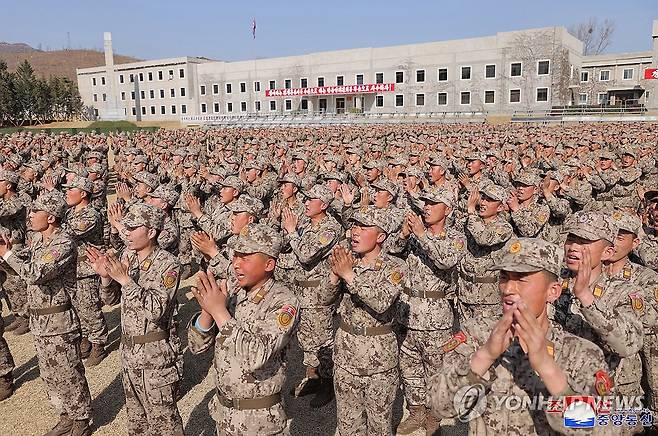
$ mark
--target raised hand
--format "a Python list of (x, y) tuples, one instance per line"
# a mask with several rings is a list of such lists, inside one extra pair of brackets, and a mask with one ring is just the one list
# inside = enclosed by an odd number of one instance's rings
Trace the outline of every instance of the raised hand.
[(218, 248), (214, 240), (206, 233), (201, 231), (199, 232), (192, 233), (190, 237), (193, 247), (203, 254), (206, 259), (209, 260), (216, 256), (219, 252)]

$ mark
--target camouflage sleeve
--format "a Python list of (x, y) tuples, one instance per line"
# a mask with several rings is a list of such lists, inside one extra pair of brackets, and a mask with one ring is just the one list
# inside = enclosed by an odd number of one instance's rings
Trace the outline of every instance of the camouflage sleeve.
[(169, 227), (166, 224), (158, 237), (158, 245), (163, 249), (168, 251), (169, 249), (174, 248), (178, 244), (180, 236), (177, 232), (177, 228), (175, 226)]
[(14, 197), (13, 201), (9, 200), (10, 201), (4, 200), (0, 201), (0, 217), (10, 217), (15, 215), (19, 213), (24, 206), (21, 201)]
[[(599, 186), (595, 186), (590, 179), (590, 182), (595, 189), (600, 190), (608, 188), (611, 188), (619, 182), (620, 178), (620, 174), (616, 171), (597, 171), (596, 177), (593, 177), (593, 179), (599, 178), (600, 182)], [(601, 183), (604, 186), (600, 186)]]
[(217, 328), (215, 323), (209, 331), (205, 332), (198, 330), (195, 326), (197, 320), (200, 312), (193, 316), (188, 324), (187, 330), (188, 336), (188, 343), (189, 349), (192, 354), (201, 354), (214, 346), (217, 333)]
[(106, 286), (101, 284), (99, 290), (100, 298), (104, 305), (112, 306), (117, 304), (120, 302), (121, 292), (121, 287), (116, 281), (112, 281)]
[(122, 291), (123, 299), (130, 301), (132, 300), (138, 302), (146, 317), (153, 322), (156, 323), (166, 314), (177, 291), (179, 283), (180, 269), (180, 264), (176, 261), (159, 268), (157, 275), (152, 277), (145, 286), (141, 286), (132, 280), (128, 285), (122, 287)]
[(417, 239), (421, 247), (428, 255), (437, 268), (444, 270), (452, 268), (458, 264), (465, 254), (465, 239), (457, 235), (455, 238), (447, 238), (443, 239), (429, 238), (426, 234)]
[(222, 347), (229, 348), (240, 362), (247, 372), (253, 372), (263, 367), (274, 355), (282, 350), (288, 343), (294, 331), (299, 312), (299, 305), (295, 298), (285, 302), (280, 299), (273, 301), (265, 318), (261, 320), (241, 320), (233, 318), (220, 327), (216, 340), (222, 342)]
[(397, 255), (402, 258), (406, 258), (406, 253), (408, 246), (409, 238), (405, 239), (401, 238), (399, 233), (397, 237), (392, 240), (388, 247), (388, 251), (389, 253)]
[(228, 273), (231, 261), (228, 259), (220, 252), (214, 257), (210, 260), (208, 268), (212, 271), (213, 275), (217, 278), (224, 279), (228, 278)]
[(536, 237), (541, 231), (548, 220), (550, 213), (548, 206), (544, 205), (537, 205), (536, 207), (528, 208), (520, 208), (511, 213), (511, 218), (518, 232), (518, 236), (525, 237)]
[(119, 251), (123, 249), (126, 245), (125, 241), (119, 232), (112, 232), (111, 230), (110, 235), (110, 246), (116, 250), (117, 251)]
[(199, 228), (212, 237), (216, 241), (221, 241), (227, 238), (231, 235), (231, 230), (230, 226), (231, 220), (224, 215), (216, 216), (214, 219), (208, 215), (204, 214), (199, 218), (198, 223)]
[(552, 217), (559, 218), (564, 218), (571, 214), (571, 210), (569, 202), (567, 199), (561, 198), (554, 195), (549, 196), (544, 198), (547, 206), (548, 206)]
[(587, 182), (581, 180), (577, 187), (573, 187), (569, 186), (563, 192), (566, 197), (572, 200), (581, 207), (589, 203), (592, 199), (592, 186)]
[(620, 181), (626, 183), (631, 183), (637, 180), (642, 175), (642, 171), (639, 169), (634, 167), (630, 167), (632, 168), (625, 169), (621, 171), (620, 177)]
[(500, 244), (505, 242), (511, 238), (513, 234), (512, 226), (508, 223), (504, 222), (500, 222), (493, 225), (488, 225), (478, 216), (474, 214), (469, 214), (466, 223), (466, 227), (478, 244), (484, 246), (491, 246)]
[(269, 192), (268, 186), (264, 183), (257, 185), (248, 185), (246, 188), (247, 193), (252, 197), (259, 199), (264, 202), (264, 200), (267, 196)]
[(289, 234), (289, 240), (290, 246), (300, 263), (306, 267), (312, 267), (327, 256), (329, 252), (338, 241), (340, 237), (340, 233), (337, 229), (330, 227), (325, 227), (317, 234), (314, 232), (308, 232), (301, 235), (296, 232)]
[(367, 271), (366, 273), (356, 275), (352, 282), (347, 284), (348, 292), (359, 297), (360, 300), (376, 312), (380, 314), (389, 309), (402, 290), (404, 281), (403, 278), (404, 272), (402, 264), (389, 265), (388, 264), (378, 271)]
[(27, 284), (33, 285), (35, 284), (39, 285), (44, 284), (60, 276), (63, 269), (71, 263), (76, 261), (77, 256), (77, 252), (76, 248), (71, 240), (67, 238), (59, 238), (59, 240), (53, 243), (48, 247), (44, 249), (35, 251), (31, 259), (27, 261), (21, 259), (15, 255), (10, 256), (6, 261), (17, 274), (23, 278)]
[(75, 236), (76, 240), (80, 240), (84, 239), (87, 235), (91, 234), (96, 231), (100, 223), (99, 219), (92, 213), (85, 213), (67, 222), (66, 223), (66, 228), (68, 232)]

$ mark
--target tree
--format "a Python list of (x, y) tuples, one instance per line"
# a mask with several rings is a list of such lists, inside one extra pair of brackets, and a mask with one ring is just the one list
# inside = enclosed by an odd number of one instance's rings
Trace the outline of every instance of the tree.
[(16, 119), (20, 120), (19, 126), (26, 121), (31, 121), (33, 118), (36, 93), (36, 84), (37, 80), (34, 75), (34, 71), (28, 61), (24, 60), (17, 68), (14, 75), (15, 91), (15, 96), (17, 107)]
[(590, 18), (588, 21), (573, 25), (568, 28), (568, 32), (583, 42), (583, 55), (597, 55), (603, 53), (611, 44), (615, 29), (615, 22), (606, 18), (601, 24), (594, 18)]

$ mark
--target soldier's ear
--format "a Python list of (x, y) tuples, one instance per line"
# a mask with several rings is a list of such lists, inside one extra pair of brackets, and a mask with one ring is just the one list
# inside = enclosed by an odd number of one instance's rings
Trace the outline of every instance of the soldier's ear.
[(560, 281), (551, 281), (548, 288), (547, 293), (546, 302), (548, 303), (552, 303), (556, 301), (560, 296), (562, 292), (562, 285)]
[(156, 229), (150, 228), (149, 227), (147, 234), (148, 238), (151, 239), (155, 239), (158, 232)]

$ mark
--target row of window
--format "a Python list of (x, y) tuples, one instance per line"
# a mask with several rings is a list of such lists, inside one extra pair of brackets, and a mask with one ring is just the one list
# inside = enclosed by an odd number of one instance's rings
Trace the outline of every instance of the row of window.
[[(136, 78), (142, 83), (146, 77), (148, 81), (153, 81), (157, 73), (157, 80), (160, 81), (164, 80), (164, 70), (159, 70), (156, 72), (150, 71), (145, 73), (141, 72), (137, 74), (129, 73), (129, 82), (133, 84)], [(185, 78), (185, 68), (178, 68), (178, 74), (179, 78)], [(173, 80), (175, 71), (171, 68), (167, 73), (168, 80)], [(100, 82), (101, 86), (106, 86), (106, 79), (104, 76), (100, 76)], [(125, 79), (124, 74), (119, 74), (119, 83), (121, 84), (125, 83)], [(97, 78), (92, 76), (92, 86), (97, 86)]]
[[(633, 80), (635, 68), (624, 68), (622, 74), (622, 80)], [(609, 81), (611, 78), (611, 70), (599, 70), (599, 81)], [(580, 79), (581, 83), (587, 82), (589, 81), (590, 71), (581, 71), (580, 75)]]
[[(159, 108), (159, 115), (167, 115), (167, 106), (161, 105)], [(157, 115), (157, 106), (150, 106), (149, 111), (150, 115)], [(169, 114), (173, 115), (177, 114), (177, 105), (171, 105)], [(187, 108), (185, 104), (180, 105), (180, 114), (187, 114)], [(147, 115), (147, 106), (141, 106), (141, 115)], [(134, 117), (137, 113), (137, 108), (132, 106), (131, 112)], [(125, 116), (128, 109), (124, 108), (124, 114)]]
[[(149, 90), (148, 95), (150, 99), (156, 99), (156, 90)], [(179, 91), (179, 97), (186, 97), (186, 88), (182, 87)], [(176, 88), (171, 88), (169, 94), (172, 99), (176, 97)], [(145, 100), (147, 95), (145, 89), (140, 92), (140, 99)], [(165, 98), (165, 89), (160, 89), (158, 94), (161, 99)], [(121, 91), (121, 100), (125, 102), (127, 93), (125, 91)], [(130, 94), (131, 100), (136, 100), (136, 95), (135, 91), (131, 91)], [(93, 96), (93, 101), (96, 102), (98, 101), (98, 94), (94, 93)], [(102, 93), (102, 101), (107, 101), (107, 97), (106, 93)]]

